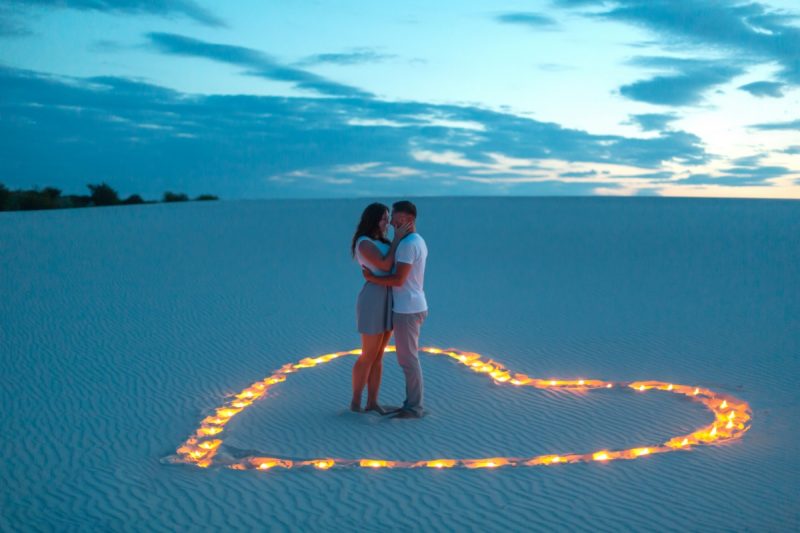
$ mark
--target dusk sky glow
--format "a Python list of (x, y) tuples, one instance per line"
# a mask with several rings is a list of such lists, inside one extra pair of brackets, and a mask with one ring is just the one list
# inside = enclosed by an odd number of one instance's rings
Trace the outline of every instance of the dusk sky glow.
[(460, 195), (632, 195), (800, 198), (800, 8), (795, 0), (760, 3), (717, 0), (566, 0), (490, 2), (297, 2), (142, 0), (9, 0), (0, 7), (0, 181), (10, 188), (57, 186), (67, 193), (86, 193), (86, 184), (106, 181), (122, 193), (156, 197), (166, 190), (216, 194), (224, 198), (266, 198)]

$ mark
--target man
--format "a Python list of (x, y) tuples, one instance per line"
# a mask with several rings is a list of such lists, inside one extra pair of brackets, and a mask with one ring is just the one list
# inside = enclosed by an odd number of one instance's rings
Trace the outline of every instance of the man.
[(395, 343), (398, 362), (404, 372), (406, 384), (406, 400), (395, 418), (419, 418), (423, 416), (423, 380), (418, 354), (420, 329), (428, 314), (428, 309), (423, 287), (424, 277), (427, 255), (427, 248), (424, 240), (416, 231), (416, 221), (417, 211), (415, 205), (409, 201), (400, 201), (393, 204), (390, 224), (396, 229), (408, 223), (410, 227), (409, 233), (398, 245), (395, 254), (396, 267), (394, 273), (381, 277), (376, 277), (367, 269), (363, 270), (364, 277), (373, 283), (392, 287), (393, 299), (393, 322)]

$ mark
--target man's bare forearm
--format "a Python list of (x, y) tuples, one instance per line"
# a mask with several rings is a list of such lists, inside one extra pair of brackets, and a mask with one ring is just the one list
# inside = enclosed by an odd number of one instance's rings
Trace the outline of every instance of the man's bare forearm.
[(384, 286), (395, 287), (402, 285), (402, 281), (398, 275), (394, 274), (386, 276), (378, 276), (370, 275), (367, 279), (373, 283)]

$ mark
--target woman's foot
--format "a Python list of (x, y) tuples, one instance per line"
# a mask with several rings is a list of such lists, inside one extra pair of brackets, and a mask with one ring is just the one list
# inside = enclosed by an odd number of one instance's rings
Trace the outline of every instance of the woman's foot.
[(358, 403), (352, 403), (351, 401), (350, 410), (353, 412), (355, 412), (360, 413), (365, 411), (363, 409), (362, 411), (360, 404)]
[(365, 408), (365, 412), (373, 411), (383, 416), (391, 414), (396, 412), (400, 410), (400, 407), (392, 406), (381, 406), (377, 403), (375, 404), (369, 405)]

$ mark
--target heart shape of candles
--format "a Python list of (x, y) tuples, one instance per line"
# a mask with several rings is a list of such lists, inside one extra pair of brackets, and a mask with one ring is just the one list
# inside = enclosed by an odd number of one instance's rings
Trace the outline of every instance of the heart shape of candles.
[[(346, 355), (361, 355), (360, 349), (305, 358), (294, 364), (286, 364), (270, 376), (252, 384), (216, 410), (214, 414), (203, 419), (198, 429), (177, 450), (177, 454), (167, 458), (167, 462), (188, 464), (203, 468), (216, 465), (238, 470), (268, 470), (274, 468), (313, 468), (324, 470), (352, 467), (361, 468), (479, 468), (520, 467), (582, 462), (605, 462), (623, 459), (635, 459), (649, 455), (690, 449), (739, 439), (749, 430), (752, 413), (748, 403), (728, 395), (717, 393), (706, 388), (655, 381), (641, 381), (620, 383), (589, 379), (570, 380), (540, 379), (512, 372), (496, 361), (485, 359), (479, 354), (452, 349), (425, 347), (419, 351), (433, 355), (450, 357), (475, 372), (483, 374), (498, 384), (511, 386), (583, 391), (592, 389), (626, 387), (641, 392), (656, 390), (682, 395), (702, 404), (714, 414), (714, 422), (688, 434), (676, 436), (662, 443), (621, 450), (603, 450), (582, 454), (550, 454), (526, 458), (494, 457), (468, 459), (450, 458), (427, 459), (416, 461), (395, 461), (376, 458), (342, 459), (325, 457), (304, 459), (256, 456), (232, 459), (218, 455), (226, 424), (234, 417), (264, 396), (270, 388), (284, 381), (293, 373), (320, 365)], [(389, 346), (386, 351), (395, 351), (395, 347)]]

